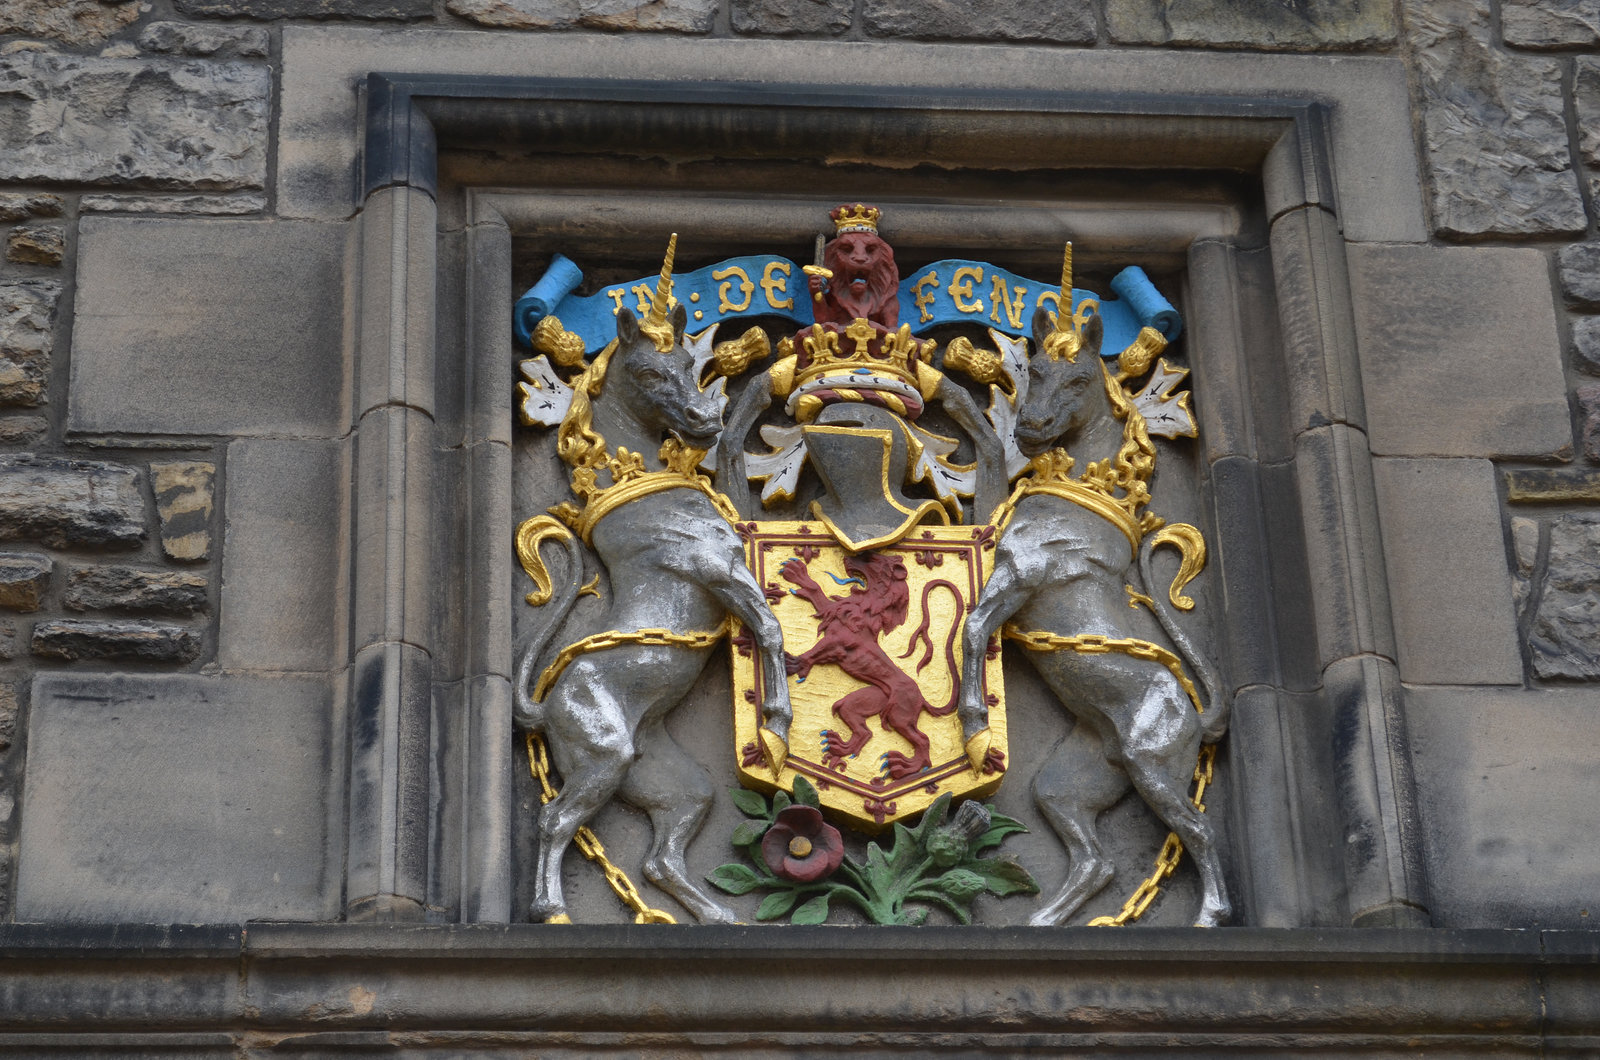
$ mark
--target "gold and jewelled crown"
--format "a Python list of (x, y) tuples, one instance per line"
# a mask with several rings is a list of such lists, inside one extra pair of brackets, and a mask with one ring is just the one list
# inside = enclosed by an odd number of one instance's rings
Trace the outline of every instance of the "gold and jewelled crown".
[(836, 226), (836, 236), (849, 232), (870, 232), (876, 234), (881, 213), (878, 208), (861, 203), (839, 205), (829, 213)]

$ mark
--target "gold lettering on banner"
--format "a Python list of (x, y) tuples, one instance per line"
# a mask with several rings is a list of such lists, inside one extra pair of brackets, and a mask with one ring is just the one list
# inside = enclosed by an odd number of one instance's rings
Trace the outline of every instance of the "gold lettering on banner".
[[(723, 280), (718, 289), (719, 304), (718, 311), (722, 313), (730, 312), (741, 312), (749, 308), (755, 287), (743, 269), (737, 266), (730, 266), (729, 268), (712, 272), (712, 280)], [(729, 281), (729, 277), (736, 277), (739, 282), (739, 288), (743, 301), (738, 303), (733, 302), (729, 297), (733, 284)]]
[(606, 296), (611, 298), (614, 303), (613, 316), (619, 315), (622, 306), (623, 295), (625, 294), (625, 288), (616, 288), (605, 291)]
[(1023, 285), (1013, 286), (1014, 298), (1007, 298), (1007, 283), (1002, 275), (993, 275), (991, 319), (995, 324), (1002, 324), (1000, 315), (1002, 307), (1012, 329), (1021, 329), (1023, 325), (1023, 314), (1026, 302), (1026, 289)]
[(652, 303), (653, 288), (647, 284), (642, 283), (631, 287), (632, 292), (638, 297), (637, 314), (642, 317), (650, 310)]
[(918, 280), (912, 288), (913, 300), (919, 311), (919, 321), (924, 324), (930, 322), (933, 318), (933, 313), (927, 308), (935, 302), (939, 279), (936, 272), (930, 271), (927, 275)]
[(974, 298), (974, 284), (981, 284), (983, 280), (983, 271), (981, 267), (973, 266), (964, 266), (956, 270), (947, 289), (958, 311), (966, 314), (983, 313), (984, 306), (981, 298)]
[[(787, 294), (787, 281), (792, 272), (790, 263), (786, 261), (772, 261), (766, 265), (760, 283), (769, 306), (774, 309), (794, 308), (794, 301), (792, 297), (785, 297), (780, 300), (778, 296)], [(783, 278), (777, 277), (780, 272)]]
[(1059, 292), (1052, 290), (1046, 290), (1040, 294), (1036, 302), (1036, 307), (1045, 307), (1048, 303), (1051, 312), (1059, 316), (1059, 310), (1060, 296)]

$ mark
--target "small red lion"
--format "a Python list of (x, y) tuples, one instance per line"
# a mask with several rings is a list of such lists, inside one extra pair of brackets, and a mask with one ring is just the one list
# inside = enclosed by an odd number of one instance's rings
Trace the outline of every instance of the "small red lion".
[[(858, 582), (845, 597), (829, 597), (811, 577), (804, 560), (790, 559), (783, 564), (779, 574), (797, 587), (792, 592), (812, 605), (822, 637), (802, 655), (788, 657), (788, 672), (804, 680), (816, 664), (833, 664), (867, 686), (841, 697), (831, 708), (849, 730), (849, 739), (829, 729), (825, 734), (824, 765), (832, 765), (858, 753), (871, 737), (865, 721), (876, 716), (884, 730), (897, 732), (915, 751), (910, 757), (893, 750), (883, 755), (887, 775), (896, 781), (930, 768), (929, 741), (917, 726), (923, 711), (938, 718), (952, 713), (957, 695), (953, 639), (961, 617), (958, 611), (946, 652), (952, 675), (952, 700), (940, 708), (928, 703), (916, 681), (891, 660), (877, 640), (882, 633), (898, 628), (907, 619), (909, 598), (906, 567), (900, 557), (871, 553), (846, 557), (845, 572)], [(919, 639), (928, 643), (926, 616), (905, 655), (914, 650)], [(929, 593), (937, 586), (956, 587), (941, 579), (924, 588), (924, 614)], [(925, 667), (933, 654), (931, 642), (918, 670)]]

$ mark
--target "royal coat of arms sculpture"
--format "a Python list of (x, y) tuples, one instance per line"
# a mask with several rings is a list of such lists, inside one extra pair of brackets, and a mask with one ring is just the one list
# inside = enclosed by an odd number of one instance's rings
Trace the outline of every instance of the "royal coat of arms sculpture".
[[(615, 797), (648, 813), (653, 836), (642, 873), (701, 921), (734, 921), (735, 912), (701, 883), (731, 895), (765, 892), (756, 919), (819, 923), (846, 906), (871, 923), (921, 923), (934, 910), (967, 923), (974, 897), (1037, 894), (1030, 872), (998, 847), (1023, 826), (981, 802), (1003, 783), (1031, 783), (1037, 807), (1068, 849), (1067, 879), (1032, 915), (1033, 924), (1064, 923), (1114, 875), (1097, 833), (1100, 813), (1133, 789), (1171, 832), (1151, 874), (1106, 923), (1128, 923), (1144, 912), (1187, 848), (1202, 887), (1197, 924), (1223, 924), (1230, 914), (1214, 830), (1202, 802), (1227, 716), (1219, 679), (1176, 618), (1207, 551), (1200, 531), (1149, 512), (1158, 438), (1195, 435), (1181, 371), (1159, 357), (1181, 328), (1178, 315), (1137, 267), (1116, 276), (1111, 299), (1073, 287), (1070, 242), (1059, 283), (1041, 284), (979, 261), (935, 261), (902, 282), (877, 209), (856, 202), (835, 208), (811, 266), (771, 257), (734, 258), (674, 279), (675, 235), (657, 277), (577, 295), (582, 273), (562, 256), (515, 307), (517, 335), (539, 354), (522, 362), (519, 407), (524, 425), (554, 430), (575, 498), (519, 526), (516, 553), (535, 586), (527, 603), (551, 615), (519, 651), (515, 710), (542, 793), (532, 915), (546, 922), (567, 922), (561, 862), (572, 844), (596, 861), (641, 922), (673, 918), (648, 906), (587, 825)], [(694, 880), (684, 856), (716, 794), (663, 725), (723, 641), (729, 645), (734, 739), (726, 774), (744, 821), (731, 838), (742, 858)], [(1008, 643), (1021, 649), (1075, 726), (1033, 776), (1009, 781), (1008, 740), (1036, 738), (1008, 726), (1001, 658)], [(561, 620), (582, 592), (585, 548), (601, 561), (609, 581), (602, 631), (568, 641)], [(1158, 590), (1151, 555), (1164, 544), (1180, 555), (1177, 577)], [(758, 320), (737, 339), (716, 342), (719, 327)], [(565, 555), (553, 576), (544, 545)], [(846, 839), (837, 826), (891, 843)], [(747, 452), (756, 425), (764, 450)]]

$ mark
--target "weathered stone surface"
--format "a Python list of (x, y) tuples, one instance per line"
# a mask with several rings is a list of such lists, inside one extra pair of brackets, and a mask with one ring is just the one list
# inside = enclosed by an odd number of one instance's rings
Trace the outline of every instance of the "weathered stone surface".
[(16, 263), (59, 266), (64, 256), (66, 247), (66, 230), (64, 226), (57, 224), (19, 226), (10, 233), (7, 240), (7, 260)]
[(1500, 505), (1493, 467), (1488, 460), (1379, 459), (1373, 465), (1401, 679), (1410, 684), (1522, 684), (1523, 668), (1504, 546)]
[(98, 58), (29, 51), (0, 57), (0, 97), (8, 102), (0, 117), (0, 137), (8, 146), (0, 155), (0, 180), (112, 184), (150, 183), (176, 187), (217, 188), (262, 187), (265, 181), (271, 76), (265, 64), (192, 60)]
[(1576, 394), (1582, 419), (1582, 442), (1584, 455), (1591, 461), (1600, 462), (1600, 384), (1585, 384), (1576, 388)]
[(25, 281), (0, 284), (0, 404), (36, 406), (44, 403), (53, 346), (53, 328), (62, 285), (54, 281)]
[(138, 44), (146, 51), (208, 57), (222, 51), (231, 51), (244, 57), (264, 57), (268, 54), (269, 38), (266, 27), (183, 23), (171, 21), (153, 22), (142, 31)]
[(838, 34), (849, 28), (854, 7), (853, 0), (733, 0), (731, 7), (731, 23), (735, 31), (742, 33), (776, 35), (803, 34)]
[(199, 633), (184, 627), (158, 623), (63, 619), (35, 624), (31, 646), (34, 655), (65, 660), (98, 659), (164, 663), (188, 663), (199, 657), (202, 645)]
[(1508, 501), (1515, 503), (1575, 503), (1600, 502), (1600, 470), (1580, 467), (1556, 469), (1511, 469), (1503, 473)]
[(448, 10), (454, 14), (488, 26), (524, 29), (575, 27), (618, 30), (653, 30), (701, 33), (711, 30), (718, 5), (716, 0), (450, 0)]
[(1572, 436), (1561, 341), (1557, 330), (1547, 257), (1533, 250), (1351, 244), (1348, 253), (1362, 379), (1372, 450), (1379, 455), (1552, 457), (1571, 452)]
[(22, 612), (33, 612), (38, 610), (43, 596), (48, 587), (55, 562), (47, 555), (36, 553), (0, 552), (0, 607)]
[(63, 596), (63, 604), (70, 610), (113, 610), (188, 615), (206, 609), (208, 579), (202, 574), (181, 571), (151, 570), (122, 566), (99, 566), (74, 570), (70, 574)]
[(1600, 799), (1600, 772), (1594, 768), (1594, 748), (1600, 740), (1600, 716), (1592, 689), (1559, 690), (1407, 688), (1407, 724), (1417, 777), (1434, 927), (1594, 927), (1593, 881), (1600, 876), (1600, 850), (1593, 841), (1593, 807)]
[(1404, 10), (1422, 102), (1426, 152), (1432, 174), (1434, 223), (1439, 233), (1453, 236), (1576, 233), (1585, 229), (1584, 211), (1570, 153), (1562, 88), (1562, 65), (1555, 59), (1507, 54), (1493, 46), (1489, 0), (1406, 0)]
[(61, 215), (64, 207), (64, 201), (60, 196), (52, 194), (9, 192), (0, 194), (0, 222), (9, 222), (23, 220), (32, 217), (56, 217)]
[(0, 7), (0, 34), (16, 34), (54, 40), (73, 47), (88, 47), (100, 44), (150, 10), (150, 4), (118, 0), (9, 0)]
[(347, 531), (341, 529), (341, 500), (349, 483), (343, 443), (262, 439), (238, 441), (229, 445), (226, 472), (227, 519), (222, 554), (222, 587), (219, 606), (218, 662), (230, 669), (325, 671), (343, 658), (338, 616), (341, 596), (340, 550)]
[(32, 446), (42, 440), (48, 429), (48, 423), (44, 418), (36, 416), (7, 416), (0, 419), (0, 446)]
[(1391, 43), (1397, 30), (1392, 6), (1379, 0), (1300, 0), (1290, 3), (1256, 0), (1217, 3), (1212, 0), (1108, 0), (1105, 17), (1112, 40), (1128, 43), (1251, 47), (1290, 50), (1355, 49)]
[(213, 508), (215, 465), (209, 462), (151, 463), (150, 470), (160, 524), (162, 548), (169, 558), (182, 561), (195, 561), (208, 559), (211, 539), (210, 527)]
[(1580, 56), (1575, 59), (1574, 105), (1576, 110), (1580, 153), (1589, 168), (1589, 188), (1592, 200), (1600, 200), (1600, 57)]
[(231, 195), (178, 195), (156, 196), (103, 194), (83, 196), (79, 204), (80, 213), (121, 213), (228, 215), (262, 213), (265, 209), (265, 197), (257, 192)]
[(1600, 306), (1600, 242), (1585, 242), (1572, 244), (1561, 249), (1558, 254), (1558, 263), (1563, 293), (1568, 303), (1579, 307)]
[(1092, 6), (1087, 0), (1065, 0), (1047, 5), (1023, 0), (983, 3), (963, 3), (952, 0), (864, 0), (863, 17), (867, 31), (874, 35), (920, 39), (1041, 41), (1071, 43), (1093, 43), (1098, 33)]
[(1572, 320), (1573, 351), (1576, 368), (1591, 374), (1600, 375), (1600, 317), (1582, 317)]
[(239, 17), (266, 20), (286, 18), (343, 18), (381, 20), (412, 20), (432, 17), (433, 11), (432, 0), (176, 0), (176, 8), (180, 13), (193, 16), (229, 18)]
[(1541, 525), (1538, 520), (1516, 515), (1510, 522), (1514, 561), (1513, 582), (1514, 604), (1519, 616), (1525, 609), (1536, 570), (1540, 541)]
[(1502, 33), (1506, 44), (1516, 47), (1546, 49), (1593, 45), (1600, 41), (1600, 5), (1593, 0), (1501, 0)]
[(138, 470), (117, 464), (19, 454), (0, 456), (0, 539), (30, 539), (55, 548), (74, 546), (134, 546), (146, 538), (144, 502)]
[(331, 694), (325, 680), (177, 674), (135, 676), (55, 673), (36, 678), (31, 698), (27, 768), (28, 796), (21, 820), (17, 913), (27, 920), (129, 923), (238, 923), (252, 919), (331, 919), (340, 887), (326, 870), (332, 778), (338, 775)]
[(1551, 520), (1548, 559), (1538, 609), (1528, 639), (1535, 673), (1542, 678), (1600, 678), (1600, 515), (1573, 512)]
[(79, 221), (77, 291), (67, 425), (72, 432), (191, 434), (332, 434), (344, 422), (344, 225), (301, 222), (90, 217)]
[(0, 623), (0, 660), (9, 660), (16, 657), (18, 648), (17, 639), (17, 629), (9, 623)]
[[(0, 686), (0, 751), (7, 750), (15, 739), (18, 710), (18, 699), (16, 687), (9, 682), (2, 682)], [(0, 824), (9, 816), (9, 812), (0, 813)]]

